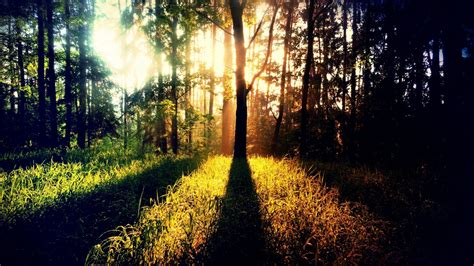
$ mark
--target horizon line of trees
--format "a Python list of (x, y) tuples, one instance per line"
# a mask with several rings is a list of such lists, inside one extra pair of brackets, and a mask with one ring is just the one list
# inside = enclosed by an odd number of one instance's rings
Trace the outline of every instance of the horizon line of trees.
[[(139, 88), (130, 95), (122, 88), (121, 114), (117, 118), (112, 101), (112, 91), (116, 86), (109, 78), (110, 74), (99, 58), (93, 53), (90, 40), (90, 26), (95, 16), (94, 1), (87, 0), (37, 1), (22, 0), (13, 4), (10, 0), (0, 14), (1, 42), (0, 116), (2, 123), (0, 147), (4, 149), (69, 146), (73, 138), (81, 149), (97, 138), (110, 134), (123, 138), (126, 147), (130, 138), (135, 138), (142, 147), (152, 147), (160, 152), (191, 152), (197, 149), (243, 157), (248, 153), (298, 156), (303, 159), (346, 159), (351, 161), (392, 166), (404, 164), (414, 167), (445, 169), (451, 152), (455, 152), (449, 139), (461, 135), (453, 145), (461, 146), (467, 137), (466, 128), (471, 106), (473, 78), (473, 22), (469, 20), (468, 3), (443, 3), (439, 1), (381, 0), (341, 0), (201, 1), (183, 0), (127, 1), (118, 7), (125, 30), (135, 23), (148, 21), (141, 26), (160, 59), (165, 57), (172, 71), (166, 75), (159, 59), (157, 63), (157, 72), (144, 88)], [(193, 53), (197, 53), (194, 42), (200, 32), (212, 37), (212, 68), (201, 67), (194, 73)], [(219, 37), (223, 38), (224, 58), (216, 58), (216, 42)], [(226, 68), (222, 76), (215, 75), (216, 60), (223, 60)], [(262, 5), (265, 13), (256, 12)]]

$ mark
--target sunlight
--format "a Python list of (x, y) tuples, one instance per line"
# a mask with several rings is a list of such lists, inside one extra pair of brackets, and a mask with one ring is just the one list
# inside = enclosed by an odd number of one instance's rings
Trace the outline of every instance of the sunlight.
[(152, 77), (156, 67), (155, 60), (155, 53), (140, 25), (136, 22), (130, 29), (123, 29), (120, 22), (119, 8), (115, 1), (105, 0), (96, 2), (96, 11), (98, 15), (95, 20), (93, 28), (93, 47), (96, 52), (105, 62), (112, 72), (112, 80), (121, 87), (125, 88), (129, 92), (130, 92), (145, 85), (148, 80)]

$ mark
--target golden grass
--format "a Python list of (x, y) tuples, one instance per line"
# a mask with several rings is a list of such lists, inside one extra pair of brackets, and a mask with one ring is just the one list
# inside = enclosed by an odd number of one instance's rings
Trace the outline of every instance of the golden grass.
[(166, 157), (159, 157), (151, 156), (142, 160), (133, 160), (124, 165), (116, 164), (105, 165), (101, 162), (77, 163), (59, 163), (37, 164), (33, 167), (17, 169), (9, 173), (0, 175), (0, 221), (12, 223), (18, 217), (25, 217), (36, 212), (40, 211), (45, 207), (55, 204), (63, 199), (89, 192), (100, 186), (104, 186), (121, 181), (126, 177), (143, 171), (155, 167), (161, 163)]
[[(249, 159), (253, 180), (260, 203), (260, 212), (267, 253), (273, 257), (265, 259), (268, 263), (283, 263), (287, 264), (323, 262), (340, 264), (355, 263), (374, 263), (383, 261), (384, 231), (387, 225), (369, 214), (364, 206), (348, 203), (339, 203), (337, 190), (324, 187), (320, 176), (311, 177), (294, 161), (257, 157)], [(224, 157), (213, 157), (192, 174), (184, 177), (165, 195), (167, 200), (144, 209), (137, 224), (118, 227), (114, 233), (92, 248), (87, 258), (86, 264), (104, 263), (111, 264), (160, 264), (199, 263), (205, 261), (209, 253), (209, 239), (216, 231), (221, 213), (222, 203), (229, 177), (231, 159)]]

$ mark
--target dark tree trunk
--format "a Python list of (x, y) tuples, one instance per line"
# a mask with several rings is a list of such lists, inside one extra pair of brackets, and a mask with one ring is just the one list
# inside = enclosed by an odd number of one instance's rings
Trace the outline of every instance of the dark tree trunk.
[(126, 89), (123, 89), (123, 127), (124, 147), (125, 153), (128, 147), (128, 93)]
[[(178, 153), (178, 93), (178, 88), (177, 65), (177, 44), (178, 40), (177, 33), (178, 19), (177, 15), (173, 15), (172, 21), (171, 49), (172, 49), (171, 54), (171, 58), (172, 72), (171, 83), (172, 97), (174, 105), (174, 111), (172, 119), (172, 124), (171, 141), (173, 153), (176, 154)], [(171, 7), (176, 5), (176, 0), (171, 0), (170, 3)]]
[(65, 18), (66, 36), (65, 35), (66, 42), (65, 53), (66, 59), (65, 57), (66, 62), (65, 71), (65, 94), (66, 116), (65, 144), (68, 148), (70, 145), (71, 134), (72, 124), (72, 104), (71, 81), (71, 49), (70, 26), (70, 22), (69, 24), (70, 16), (70, 0), (65, 0), (64, 10), (65, 14)]
[(280, 84), (280, 96), (279, 111), (275, 126), (271, 149), (273, 154), (277, 153), (277, 148), (281, 126), (283, 118), (285, 103), (285, 96), (286, 98), (285, 92), (287, 72), (287, 63), (289, 50), (289, 46), (291, 37), (291, 29), (293, 12), (295, 1), (293, 0), (288, 4), (287, 18), (285, 28), (284, 49), (284, 53), (282, 65), (282, 70)]
[(424, 48), (423, 50), (420, 43), (420, 47), (417, 48), (419, 49), (415, 49), (415, 80), (416, 88), (414, 94), (414, 103), (413, 105), (415, 112), (419, 113), (421, 111), (422, 107), (422, 100), (424, 79), (425, 75), (424, 73), (425, 71), (423, 62), (424, 58), (423, 59)]
[(440, 42), (439, 31), (437, 30), (433, 39), (432, 49), (433, 57), (431, 68), (430, 91), (430, 102), (431, 106), (435, 111), (439, 110), (441, 104), (440, 75), (440, 59), (439, 55), (440, 47)]
[(44, 75), (44, 13), (43, 0), (37, 0), (37, 5), (38, 41), (38, 85), (39, 105), (38, 109), (39, 115), (39, 140), (40, 146), (45, 146), (46, 142), (46, 101)]
[(48, 48), (48, 68), (47, 72), (48, 82), (48, 90), (50, 102), (50, 112), (49, 116), (50, 124), (50, 142), (49, 144), (53, 147), (57, 146), (58, 136), (57, 123), (56, 88), (55, 86), (56, 78), (54, 66), (55, 62), (54, 43), (54, 33), (53, 10), (53, 5), (52, 0), (48, 0), (46, 5), (47, 9), (47, 26)]
[[(79, 99), (78, 126), (78, 145), (81, 149), (85, 148), (86, 134), (86, 126), (87, 88), (86, 71), (87, 67), (86, 56), (86, 33), (87, 35), (86, 27), (83, 23), (80, 27), (79, 38)], [(86, 0), (81, 0), (80, 3), (81, 8), (80, 9), (83, 13), (84, 18), (85, 16)]]
[(236, 80), (236, 96), (237, 102), (235, 135), (234, 154), (234, 158), (246, 158), (247, 110), (246, 95), (247, 93), (246, 88), (245, 73), (246, 51), (244, 45), (244, 34), (242, 16), (244, 7), (239, 0), (230, 0), (229, 2), (233, 24), (234, 39), (236, 55), (236, 70), (235, 74)]
[[(192, 33), (188, 32), (185, 34), (189, 35), (186, 37), (185, 50), (185, 85), (184, 83), (186, 96), (185, 98), (186, 102), (185, 111), (186, 118), (188, 121), (190, 114), (192, 108), (193, 108), (190, 101), (191, 91), (191, 78), (190, 74), (191, 56), (191, 34)], [(188, 139), (187, 141), (190, 149), (192, 147), (193, 135), (193, 128), (192, 124), (189, 124), (188, 135)]]
[(310, 72), (312, 64), (313, 56), (314, 34), (314, 22), (313, 17), (315, 6), (315, 0), (309, 0), (309, 5), (307, 9), (307, 52), (305, 61), (305, 65), (303, 79), (302, 97), (301, 118), (301, 129), (300, 150), (299, 148), (301, 158), (305, 158), (307, 150), (306, 148), (307, 144), (306, 142), (307, 134), (307, 122), (308, 118), (307, 109), (307, 104), (308, 94), (310, 79)]
[(328, 71), (329, 73), (329, 66), (328, 62), (329, 58), (329, 42), (327, 30), (325, 30), (327, 26), (326, 23), (328, 22), (324, 22), (322, 26), (322, 30), (323, 38), (322, 36), (323, 48), (323, 63), (321, 68), (322, 84), (322, 100), (323, 112), (326, 118), (327, 116), (330, 108), (329, 97), (329, 81), (327, 77)]
[(347, 29), (348, 5), (347, 0), (343, 0), (343, 26), (343, 51), (342, 74), (342, 98), (341, 96), (342, 106), (340, 122), (340, 130), (342, 138), (342, 153), (344, 154), (346, 150), (347, 141), (347, 137), (346, 112), (346, 106), (347, 84), (347, 80), (348, 56), (347, 33)]
[(24, 58), (23, 53), (23, 45), (21, 37), (21, 28), (18, 22), (17, 25), (17, 40), (18, 58), (19, 76), (20, 84), (18, 108), (18, 112), (20, 119), (20, 123), (24, 124), (25, 110), (26, 106), (25, 105), (25, 84), (26, 86), (25, 77), (24, 61), (23, 58)]
[(357, 1), (353, 0), (352, 7), (353, 11), (352, 18), (352, 29), (353, 33), (352, 36), (351, 59), (351, 85), (350, 108), (350, 115), (348, 143), (349, 153), (352, 158), (355, 152), (354, 148), (356, 120), (356, 91), (357, 87), (356, 80), (357, 55), (357, 51), (358, 45), (357, 41), (358, 39), (358, 23), (359, 19), (358, 15), (359, 15), (357, 7)]
[(13, 22), (11, 17), (9, 17), (8, 22), (8, 42), (7, 40), (8, 54), (9, 68), (10, 74), (9, 72), (10, 78), (10, 107), (9, 114), (13, 117), (16, 113), (16, 99), (15, 93), (17, 89), (16, 87), (15, 74), (14, 50), (14, 42), (12, 24), (15, 22)]
[[(158, 56), (157, 70), (158, 72), (158, 101), (162, 102), (165, 98), (164, 84), (162, 70), (162, 46), (157, 30), (156, 40), (156, 44)], [(159, 120), (157, 124), (157, 143), (159, 147), (161, 152), (166, 154), (168, 151), (167, 133), (166, 124), (166, 117), (163, 111)], [(160, 18), (162, 15), (162, 0), (155, 0), (155, 12), (156, 18)], [(158, 28), (159, 19), (155, 20)]]

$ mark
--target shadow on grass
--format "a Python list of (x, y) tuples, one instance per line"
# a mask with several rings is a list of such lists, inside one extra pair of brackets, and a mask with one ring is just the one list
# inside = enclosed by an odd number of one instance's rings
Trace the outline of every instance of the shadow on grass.
[(82, 265), (90, 248), (100, 241), (100, 237), (104, 232), (114, 229), (120, 225), (134, 223), (137, 219), (139, 202), (142, 197), (141, 206), (150, 204), (150, 198), (156, 199), (157, 194), (162, 195), (166, 192), (167, 186), (175, 183), (178, 178), (196, 169), (200, 163), (197, 159), (187, 158), (183, 159), (166, 159), (150, 169), (125, 177), (120, 183), (116, 184), (101, 186), (89, 193), (75, 195), (60, 203), (47, 208), (41, 214), (34, 214), (27, 219), (19, 220), (13, 225), (5, 225), (0, 228), (0, 264), (5, 265)]
[(207, 259), (206, 264), (217, 265), (249, 265), (262, 264), (265, 257), (265, 248), (264, 237), (260, 212), (260, 205), (253, 181), (251, 175), (251, 171), (247, 159), (234, 159), (232, 163), (225, 195), (222, 202), (220, 218), (217, 223), (217, 228), (213, 235), (209, 238)]

